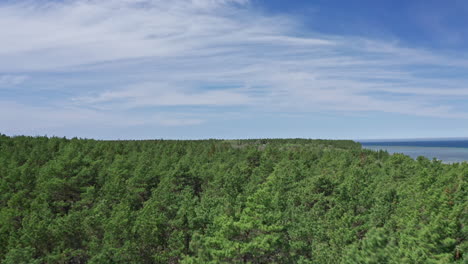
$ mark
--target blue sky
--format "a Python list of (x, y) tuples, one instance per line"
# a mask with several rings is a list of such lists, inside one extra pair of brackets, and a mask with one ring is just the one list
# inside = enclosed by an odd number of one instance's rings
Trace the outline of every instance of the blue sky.
[(110, 139), (176, 138), (261, 138), (284, 137), (370, 139), (383, 138), (425, 138), (466, 137), (468, 133), (468, 3), (464, 1), (338, 1), (334, 0), (296, 1), (264, 0), (99, 0), (36, 1), (0, 1), (0, 133), (11, 135), (40, 135)]

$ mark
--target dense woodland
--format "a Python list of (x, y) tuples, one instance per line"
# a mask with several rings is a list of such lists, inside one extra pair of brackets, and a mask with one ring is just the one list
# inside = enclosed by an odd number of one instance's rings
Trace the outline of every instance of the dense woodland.
[(32, 263), (299, 263), (468, 263), (467, 194), (468, 163), (447, 164), (421, 157), (415, 160), (400, 154), (391, 155), (383, 151), (377, 152), (363, 149), (356, 142), (295, 139), (175, 141), (165, 140), (137, 141), (107, 141), (38, 137), (11, 137), (0, 135), (0, 262), (5, 264)]

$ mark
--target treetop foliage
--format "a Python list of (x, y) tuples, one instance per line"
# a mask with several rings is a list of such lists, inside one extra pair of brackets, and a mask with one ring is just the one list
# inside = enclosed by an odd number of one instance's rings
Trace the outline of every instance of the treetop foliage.
[(467, 220), (467, 187), (468, 163), (445, 164), (421, 157), (415, 160), (400, 154), (390, 155), (384, 151), (369, 151), (352, 141), (293, 139), (203, 140), (182, 141), (176, 140), (112, 141), (37, 137), (10, 137), (0, 134), (0, 263), (283, 263), (468, 263)]

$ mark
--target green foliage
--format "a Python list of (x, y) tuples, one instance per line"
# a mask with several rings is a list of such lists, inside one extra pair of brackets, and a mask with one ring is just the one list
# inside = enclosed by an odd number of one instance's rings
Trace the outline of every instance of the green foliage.
[(468, 216), (467, 187), (468, 163), (446, 164), (421, 157), (415, 160), (403, 155), (390, 155), (386, 152), (361, 149), (360, 144), (350, 141), (291, 139), (176, 141), (106, 141), (37, 137), (8, 137), (0, 134), (0, 263), (304, 263), (468, 263)]

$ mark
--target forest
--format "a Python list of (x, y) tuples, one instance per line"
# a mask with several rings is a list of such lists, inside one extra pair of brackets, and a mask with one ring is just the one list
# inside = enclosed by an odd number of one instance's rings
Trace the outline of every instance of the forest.
[(0, 135), (0, 264), (38, 263), (261, 263), (468, 263), (468, 214), (467, 189), (468, 163), (444, 164), (440, 161), (420, 157), (415, 160), (405, 155), (363, 149), (359, 143), (348, 141), (293, 139), (214, 140), (170, 140), (106, 141), (73, 138), (10, 136)]

